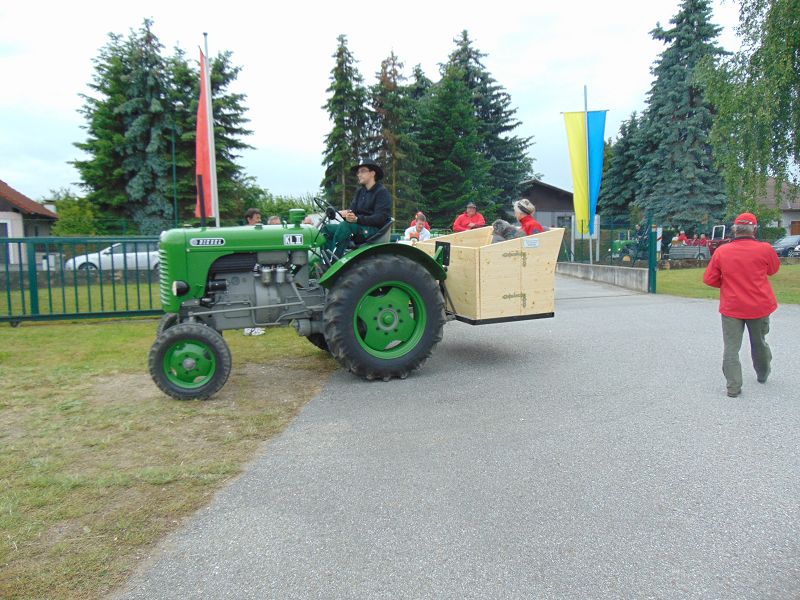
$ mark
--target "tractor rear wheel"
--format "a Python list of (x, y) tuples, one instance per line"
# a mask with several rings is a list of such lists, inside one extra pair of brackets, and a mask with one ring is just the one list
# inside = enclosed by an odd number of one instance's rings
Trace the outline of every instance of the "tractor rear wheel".
[(412, 371), (420, 367), (431, 354), (433, 347), (441, 340), (445, 318), (445, 305), (437, 282), (425, 268), (410, 258), (393, 255), (382, 255), (365, 259), (349, 267), (331, 289), (324, 311), (325, 337), (331, 354), (346, 368), (362, 378), (388, 380), (394, 377), (404, 378)]
[(305, 337), (307, 337), (308, 341), (318, 348), (326, 352), (329, 352), (329, 348), (326, 340), (324, 335), (320, 333), (314, 333)]
[(231, 353), (221, 334), (207, 326), (194, 323), (181, 323), (168, 328), (157, 338), (151, 349), (149, 356), (149, 369), (154, 382), (164, 393), (178, 400), (206, 399), (221, 389), (227, 380), (231, 370)]

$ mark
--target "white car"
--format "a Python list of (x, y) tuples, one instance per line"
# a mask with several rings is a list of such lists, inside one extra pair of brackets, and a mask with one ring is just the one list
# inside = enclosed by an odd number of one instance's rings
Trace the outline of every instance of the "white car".
[(64, 270), (101, 270), (105, 271), (126, 270), (153, 270), (157, 272), (159, 263), (159, 256), (156, 242), (125, 242), (115, 244), (98, 252), (80, 253), (64, 262)]

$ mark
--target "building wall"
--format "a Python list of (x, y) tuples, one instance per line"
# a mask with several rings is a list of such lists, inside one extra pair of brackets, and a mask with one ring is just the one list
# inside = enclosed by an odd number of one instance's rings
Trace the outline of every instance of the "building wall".
[(15, 212), (0, 212), (0, 265), (5, 264), (6, 259), (10, 265), (18, 265), (21, 259), (23, 265), (27, 263), (25, 245), (15, 245), (12, 247), (2, 241), (3, 234), (7, 237), (24, 237), (24, 225), (22, 215)]

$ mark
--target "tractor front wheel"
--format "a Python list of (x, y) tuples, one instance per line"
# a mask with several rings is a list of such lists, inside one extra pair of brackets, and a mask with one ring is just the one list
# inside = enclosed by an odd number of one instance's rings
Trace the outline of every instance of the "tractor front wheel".
[(160, 319), (157, 328), (157, 337), (161, 335), (165, 331), (170, 328), (178, 324), (178, 319), (179, 315), (176, 313), (165, 313)]
[(178, 400), (206, 399), (221, 389), (227, 380), (231, 370), (231, 353), (221, 334), (209, 327), (194, 323), (181, 323), (168, 328), (157, 338), (151, 349), (149, 356), (149, 369), (154, 382), (164, 393)]
[(367, 258), (349, 267), (331, 289), (324, 312), (325, 336), (331, 354), (346, 368), (362, 378), (388, 380), (394, 377), (403, 378), (423, 364), (442, 337), (445, 315), (444, 301), (437, 282), (425, 268), (410, 258), (393, 255), (382, 255), (372, 258)]

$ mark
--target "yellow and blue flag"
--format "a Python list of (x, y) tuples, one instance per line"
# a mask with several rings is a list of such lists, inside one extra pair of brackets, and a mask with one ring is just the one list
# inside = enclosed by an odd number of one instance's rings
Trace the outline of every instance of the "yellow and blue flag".
[(580, 233), (594, 233), (594, 220), (602, 179), (604, 151), (604, 132), (606, 111), (564, 112), (573, 179), (573, 204)]

